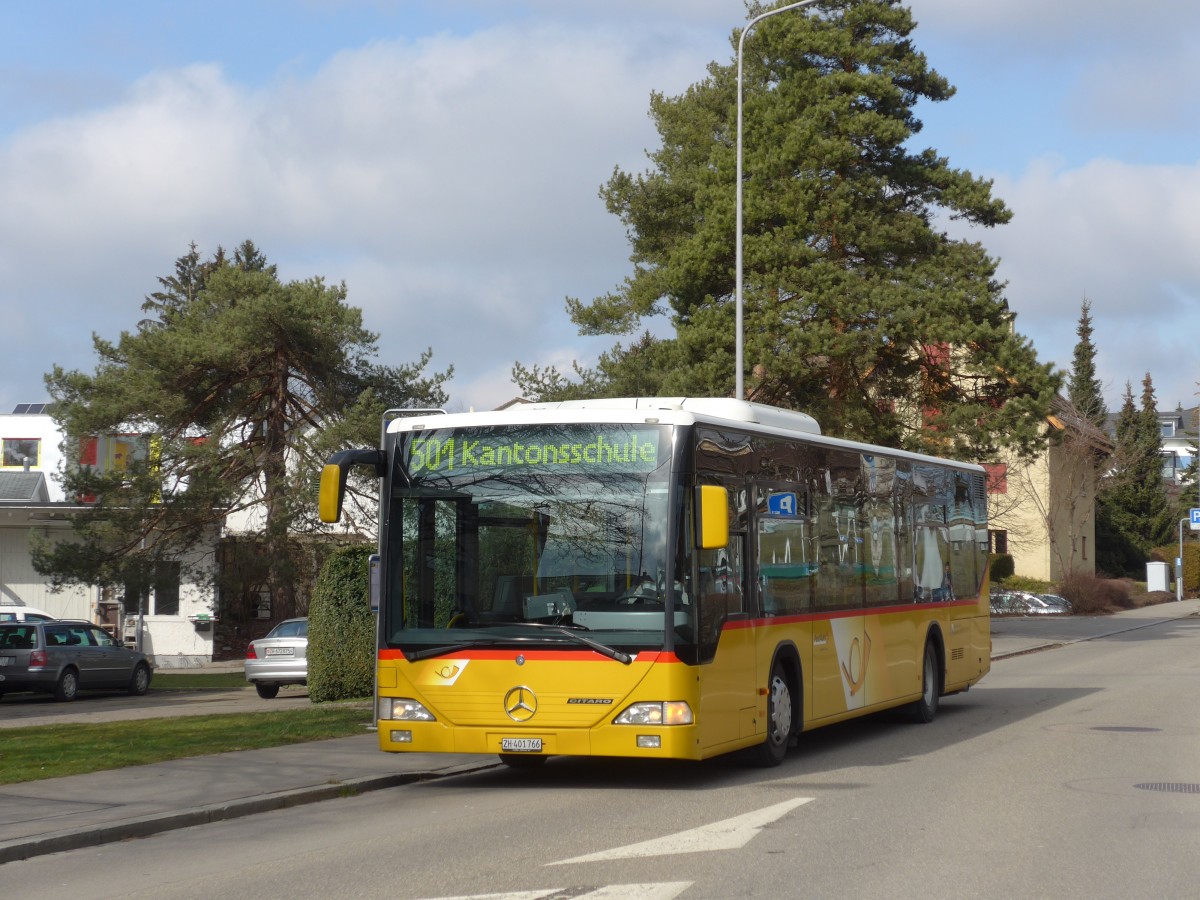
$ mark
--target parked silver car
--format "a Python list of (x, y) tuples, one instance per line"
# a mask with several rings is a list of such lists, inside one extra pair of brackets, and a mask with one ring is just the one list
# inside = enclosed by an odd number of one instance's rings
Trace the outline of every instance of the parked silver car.
[(991, 614), (996, 615), (1028, 615), (1061, 614), (1068, 613), (1069, 609), (1052, 603), (1036, 594), (1023, 591), (1012, 590), (996, 592), (991, 595), (990, 602)]
[(248, 647), (244, 668), (246, 679), (254, 685), (260, 698), (271, 699), (277, 696), (282, 685), (296, 684), (303, 685), (307, 683), (307, 666), (308, 624), (306, 618), (295, 618), (282, 621), (263, 638), (251, 642)]
[(1073, 611), (1073, 606), (1070, 601), (1060, 595), (1050, 594), (1039, 594), (1038, 597), (1043, 601), (1049, 604), (1053, 607), (1057, 607), (1062, 613), (1069, 613)]
[(145, 695), (152, 677), (152, 665), (143, 653), (123, 646), (101, 628), (88, 621), (0, 622), (0, 692), (30, 691), (50, 693), (59, 701), (73, 701), (80, 690), (101, 689), (123, 689), (136, 696)]

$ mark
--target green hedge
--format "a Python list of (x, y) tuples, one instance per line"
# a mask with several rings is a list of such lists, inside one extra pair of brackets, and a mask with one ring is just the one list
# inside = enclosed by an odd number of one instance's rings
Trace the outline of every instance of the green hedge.
[[(1200, 593), (1200, 541), (1193, 541), (1185, 539), (1183, 546), (1183, 587), (1185, 593)], [(1151, 552), (1151, 559), (1166, 562), (1171, 566), (1173, 579), (1175, 562), (1179, 554), (1179, 543), (1170, 544), (1155, 548)]]
[(374, 550), (371, 546), (359, 545), (339, 548), (330, 555), (317, 578), (309, 608), (308, 683), (310, 700), (317, 702), (367, 697), (373, 695), (376, 637), (376, 619), (369, 606), (369, 559)]

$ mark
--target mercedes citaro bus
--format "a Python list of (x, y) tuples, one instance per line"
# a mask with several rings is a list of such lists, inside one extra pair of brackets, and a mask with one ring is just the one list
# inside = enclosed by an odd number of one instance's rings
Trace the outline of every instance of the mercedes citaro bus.
[(381, 750), (495, 754), (512, 766), (534, 766), (554, 755), (700, 759), (743, 749), (766, 765), (778, 764), (802, 731), (887, 708), (906, 707), (922, 722), (932, 719), (942, 696), (966, 690), (988, 671), (990, 656), (985, 475), (980, 466), (826, 437), (808, 415), (730, 399), (643, 398), (531, 404), (497, 412), (405, 415), (385, 421), (381, 448), (339, 452), (323, 469), (319, 504), (322, 521), (337, 522), (352, 471), (378, 477), (380, 490), (376, 723)]

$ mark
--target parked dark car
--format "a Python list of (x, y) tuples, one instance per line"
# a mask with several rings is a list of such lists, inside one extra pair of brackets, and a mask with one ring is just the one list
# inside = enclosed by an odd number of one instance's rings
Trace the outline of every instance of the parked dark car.
[(306, 618), (296, 618), (283, 621), (274, 627), (265, 637), (251, 642), (248, 647), (244, 668), (246, 679), (254, 685), (260, 697), (268, 700), (277, 696), (282, 685), (298, 684), (303, 685), (307, 683), (307, 666), (308, 624)]
[(50, 693), (59, 701), (73, 701), (80, 690), (105, 689), (123, 689), (135, 696), (145, 695), (152, 677), (152, 665), (143, 653), (123, 646), (101, 628), (89, 622), (63, 620), (46, 622), (0, 623), (0, 696), (7, 692), (28, 691)]

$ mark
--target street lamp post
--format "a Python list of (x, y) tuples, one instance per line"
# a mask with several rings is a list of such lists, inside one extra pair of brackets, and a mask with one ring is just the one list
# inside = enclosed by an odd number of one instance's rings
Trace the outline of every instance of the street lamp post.
[(736, 312), (735, 363), (736, 399), (744, 400), (743, 279), (743, 98), (742, 84), (743, 78), (743, 49), (746, 36), (757, 23), (773, 15), (812, 6), (821, 0), (803, 0), (765, 12), (749, 21), (739, 37), (737, 56), (737, 111), (736, 134), (736, 239), (735, 262), (735, 306)]

